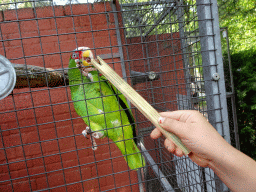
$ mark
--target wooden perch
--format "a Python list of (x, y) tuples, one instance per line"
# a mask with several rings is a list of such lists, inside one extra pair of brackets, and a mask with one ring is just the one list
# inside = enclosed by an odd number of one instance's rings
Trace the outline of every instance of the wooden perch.
[(68, 85), (69, 83), (67, 72), (67, 69), (56, 69), (40, 67), (31, 65), (17, 64), (13, 64), (13, 66), (16, 72), (16, 78), (17, 76), (15, 88), (17, 88), (16, 89), (28, 87), (34, 88), (41, 87), (55, 87)]

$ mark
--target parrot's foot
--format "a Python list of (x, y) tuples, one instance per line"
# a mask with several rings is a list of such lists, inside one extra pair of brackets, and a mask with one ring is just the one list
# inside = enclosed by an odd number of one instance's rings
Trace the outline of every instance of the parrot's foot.
[(91, 133), (91, 131), (89, 127), (87, 126), (85, 130), (82, 131), (82, 133), (84, 136), (85, 137), (88, 139), (87, 136), (87, 134)]
[(94, 132), (92, 133), (91, 129), (87, 126), (85, 130), (82, 131), (82, 133), (87, 139), (87, 134), (91, 134), (92, 145), (92, 149), (95, 150), (97, 149), (97, 145), (95, 139), (98, 139), (103, 137), (105, 135), (101, 132)]
[(82, 69), (82, 75), (90, 79), (91, 82), (93, 82), (93, 78), (92, 74), (89, 73), (89, 72), (97, 70), (95, 69), (97, 68), (90, 67), (88, 68), (86, 68)]

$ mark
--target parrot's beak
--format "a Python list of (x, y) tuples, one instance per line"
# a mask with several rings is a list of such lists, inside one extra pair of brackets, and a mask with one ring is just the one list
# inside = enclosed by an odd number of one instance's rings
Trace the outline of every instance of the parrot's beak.
[(93, 65), (89, 63), (91, 63), (91, 59), (89, 58), (84, 58), (86, 59), (82, 59), (82, 64), (86, 67), (90, 67)]
[(91, 64), (90, 51), (91, 50), (87, 50), (83, 52), (82, 57), (82, 64), (86, 67), (90, 67), (94, 65)]

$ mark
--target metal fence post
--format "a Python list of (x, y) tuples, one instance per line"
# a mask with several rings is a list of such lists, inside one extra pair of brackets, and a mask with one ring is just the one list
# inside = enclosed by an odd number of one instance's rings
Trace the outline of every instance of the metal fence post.
[[(202, 61), (204, 78), (205, 82), (205, 90), (206, 94), (207, 106), (209, 121), (225, 139), (227, 141), (230, 143), (230, 138), (228, 116), (227, 107), (226, 96), (222, 55), (221, 45), (219, 24), (217, 2), (216, 0), (197, 0), (197, 9), (199, 24), (199, 30), (201, 49)], [(228, 191), (228, 189), (220, 180), (219, 182), (216, 176), (216, 183), (217, 191)]]

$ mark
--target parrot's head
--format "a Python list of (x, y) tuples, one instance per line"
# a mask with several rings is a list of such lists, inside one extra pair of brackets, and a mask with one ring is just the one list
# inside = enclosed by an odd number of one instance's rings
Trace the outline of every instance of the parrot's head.
[(92, 67), (93, 65), (91, 64), (91, 60), (94, 58), (93, 55), (92, 51), (87, 47), (78, 47), (78, 48), (74, 50), (71, 56), (71, 59), (74, 59), (77, 64), (81, 64), (80, 63), (86, 67)]

